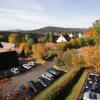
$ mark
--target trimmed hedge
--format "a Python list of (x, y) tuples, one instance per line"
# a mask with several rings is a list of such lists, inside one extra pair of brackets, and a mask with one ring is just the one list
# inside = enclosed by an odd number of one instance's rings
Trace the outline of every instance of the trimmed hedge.
[(61, 100), (65, 99), (67, 95), (71, 92), (71, 88), (72, 89), (74, 85), (82, 74), (84, 70), (84, 68), (73, 68), (73, 69), (64, 75), (58, 80), (55, 82), (41, 93), (33, 100)]

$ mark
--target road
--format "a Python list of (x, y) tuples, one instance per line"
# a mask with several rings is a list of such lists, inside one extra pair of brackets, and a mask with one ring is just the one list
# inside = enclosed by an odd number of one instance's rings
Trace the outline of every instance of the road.
[(38, 77), (42, 75), (48, 68), (53, 67), (53, 62), (51, 61), (49, 62), (45, 63), (47, 64), (38, 65), (30, 70), (29, 70), (26, 72), (18, 75), (14, 77), (12, 77), (12, 81), (11, 81), (9, 85), (9, 83), (5, 83), (4, 86), (4, 88), (3, 93), (4, 93), (9, 90), (13, 89), (17, 89), (18, 87), (22, 85), (26, 85), (28, 81), (33, 80), (35, 81)]

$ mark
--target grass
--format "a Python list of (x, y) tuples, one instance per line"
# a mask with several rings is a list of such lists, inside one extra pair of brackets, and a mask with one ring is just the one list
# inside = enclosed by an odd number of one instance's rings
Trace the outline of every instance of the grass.
[(66, 98), (65, 100), (78, 100), (79, 96), (80, 96), (80, 92), (81, 92), (86, 78), (88, 73), (87, 69), (86, 71), (84, 71), (82, 75), (76, 84), (73, 88), (71, 92)]
[(75, 69), (77, 68), (73, 68), (73, 69), (64, 75), (58, 80), (56, 81), (41, 93), (33, 100), (64, 100), (66, 97), (66, 90), (68, 94), (69, 92), (70, 94), (70, 91), (79, 78), (82, 72), (83, 71), (79, 68)]

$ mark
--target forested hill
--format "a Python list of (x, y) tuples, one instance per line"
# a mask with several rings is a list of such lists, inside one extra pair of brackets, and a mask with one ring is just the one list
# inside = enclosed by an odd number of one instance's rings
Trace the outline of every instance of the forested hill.
[(44, 35), (48, 32), (56, 32), (60, 33), (69, 32), (82, 32), (86, 30), (88, 28), (64, 28), (58, 27), (54, 27), (48, 26), (50, 27), (46, 27), (34, 30), (28, 30), (30, 31), (26, 30), (28, 31), (24, 30), (18, 30), (20, 29), (15, 30), (17, 29), (14, 30), (2, 31), (0, 33), (5, 33), (9, 32), (13, 33), (11, 32), (22, 33), (34, 33)]
[(88, 28), (64, 28), (58, 27), (54, 27), (48, 26), (50, 27), (46, 27), (35, 30), (30, 31), (33, 32), (40, 34), (44, 34), (48, 32), (61, 32), (59, 33), (68, 32), (82, 32), (86, 30)]

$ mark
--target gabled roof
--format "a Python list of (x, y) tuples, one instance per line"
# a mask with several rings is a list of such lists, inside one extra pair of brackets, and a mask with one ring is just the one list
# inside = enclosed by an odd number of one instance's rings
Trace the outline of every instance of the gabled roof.
[(65, 34), (62, 34), (67, 41), (69, 41), (71, 38), (70, 39), (69, 35)]

